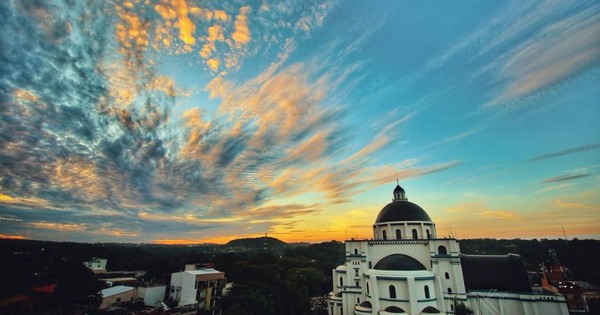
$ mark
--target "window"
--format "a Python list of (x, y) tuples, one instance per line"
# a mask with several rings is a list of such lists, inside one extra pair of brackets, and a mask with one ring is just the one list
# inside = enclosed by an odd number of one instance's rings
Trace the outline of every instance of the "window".
[(447, 250), (445, 246), (440, 245), (438, 248), (438, 254), (441, 255), (447, 255)]
[(445, 272), (445, 279), (450, 279), (450, 276), (448, 272)]
[(447, 288), (447, 292), (451, 294), (452, 293), (452, 289), (451, 288)]
[(116, 300), (117, 304), (119, 302), (121, 302), (121, 298), (117, 298)]
[(425, 298), (428, 299), (430, 298), (430, 294), (428, 285), (425, 285), (424, 288)]
[(357, 297), (357, 304), (360, 303), (360, 299), (361, 298)]
[(366, 293), (369, 294), (370, 294), (370, 291), (369, 282), (366, 282)]
[(418, 234), (416, 229), (413, 229), (412, 232), (412, 238), (414, 239), (418, 239)]
[(372, 264), (370, 260), (368, 264), (370, 270), (371, 268), (372, 270)]
[(396, 297), (396, 291), (394, 286), (392, 285), (390, 285), (389, 288), (389, 296), (391, 299), (395, 299)]
[(396, 229), (396, 239), (401, 239), (401, 231), (400, 229)]
[(451, 311), (454, 311), (454, 305), (452, 304), (450, 304)]
[(426, 231), (427, 239), (430, 239), (431, 238), (431, 234), (429, 230), (427, 229)]
[(360, 287), (360, 285), (359, 281), (356, 281), (355, 284), (356, 287)]
[(355, 276), (359, 276), (359, 270), (357, 269), (355, 269)]
[(357, 255), (358, 255), (358, 249), (355, 248), (354, 250), (354, 254)]
[(343, 286), (343, 277), (340, 277), (339, 280), (339, 285), (342, 286)]
[(387, 240), (387, 234), (385, 230), (382, 232), (383, 238), (383, 240)]

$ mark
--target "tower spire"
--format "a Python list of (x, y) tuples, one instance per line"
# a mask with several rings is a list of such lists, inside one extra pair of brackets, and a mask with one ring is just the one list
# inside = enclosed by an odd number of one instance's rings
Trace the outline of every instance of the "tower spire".
[(397, 185), (399, 186), (398, 172), (396, 171), (395, 170), (396, 176)]

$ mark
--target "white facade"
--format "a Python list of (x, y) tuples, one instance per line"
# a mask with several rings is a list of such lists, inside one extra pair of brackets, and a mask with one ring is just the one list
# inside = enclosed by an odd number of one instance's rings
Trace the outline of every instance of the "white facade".
[(194, 305), (201, 309), (208, 310), (214, 310), (217, 304), (217, 310), (221, 309), (218, 301), (226, 284), (225, 273), (211, 268), (200, 268), (195, 265), (186, 265), (185, 271), (172, 273), (169, 292), (169, 300), (178, 301), (178, 306)]
[[(476, 277), (482, 270), (475, 271), (467, 270), (471, 287), (466, 287), (461, 262), (460, 247), (455, 238), (438, 238), (435, 225), (423, 209), (407, 200), (403, 189), (398, 185), (394, 191), (394, 200), (382, 209), (373, 227), (374, 240), (351, 240), (345, 242), (346, 262), (333, 270), (333, 290), (330, 294), (329, 315), (365, 314), (427, 314), (431, 313), (454, 314), (455, 306), (461, 303), (473, 310), (476, 315), (569, 315), (563, 296), (532, 294), (526, 279), (524, 285), (522, 275), (509, 274), (506, 278), (501, 272), (514, 270), (513, 265), (523, 264), (517, 255), (480, 257), (472, 256), (467, 260), (470, 266), (498, 266), (497, 270), (483, 270), (490, 278), (490, 282)], [(503, 286), (510, 289), (515, 288), (524, 291), (517, 293), (511, 290), (502, 291)], [(511, 283), (513, 277), (521, 283)]]
[(158, 306), (160, 302), (163, 302), (166, 290), (166, 285), (158, 285), (155, 286), (138, 287), (137, 295), (138, 299), (142, 299), (146, 306), (154, 306), (154, 307)]

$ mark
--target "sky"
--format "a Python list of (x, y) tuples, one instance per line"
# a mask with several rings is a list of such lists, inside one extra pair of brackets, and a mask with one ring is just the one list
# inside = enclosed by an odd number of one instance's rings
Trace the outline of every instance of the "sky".
[(86, 1), (0, 1), (0, 237), (61, 241), (149, 243), (223, 243), (236, 238), (268, 235), (290, 242), (315, 242), (372, 237), (372, 226), (380, 209), (390, 202), (397, 179), (409, 200), (423, 207), (436, 224), (438, 235), (470, 238), (600, 238), (600, 1), (199, 1), (189, 0)]

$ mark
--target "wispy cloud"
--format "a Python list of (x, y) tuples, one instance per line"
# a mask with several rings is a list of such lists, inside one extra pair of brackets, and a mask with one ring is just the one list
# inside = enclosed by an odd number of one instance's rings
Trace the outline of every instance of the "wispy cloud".
[(560, 208), (577, 209), (596, 209), (599, 207), (597, 206), (593, 206), (580, 203), (572, 202), (567, 202), (563, 200), (553, 200), (553, 205)]
[[(532, 19), (524, 18), (499, 34), (489, 46), (494, 49), (509, 41), (518, 43), (494, 60), (487, 68), (491, 71), (498, 72), (499, 82), (505, 82), (503, 91), (487, 103), (487, 107), (499, 105), (536, 94), (599, 61), (600, 61), (600, 41), (596, 35), (600, 26), (600, 17), (597, 3), (578, 10), (560, 11), (560, 6), (550, 2), (544, 2), (536, 5), (531, 13)], [(526, 32), (533, 33), (527, 40), (521, 40), (520, 36)], [(553, 21), (542, 25), (540, 21)], [(564, 14), (557, 18), (557, 14)]]
[(589, 173), (580, 173), (576, 174), (566, 175), (557, 176), (546, 179), (541, 182), (544, 184), (558, 182), (567, 181), (581, 178), (586, 177), (592, 175)]
[(583, 152), (600, 149), (600, 144), (589, 144), (591, 145), (586, 145), (567, 149), (548, 153), (531, 158), (531, 161), (536, 161), (558, 157), (571, 154)]

